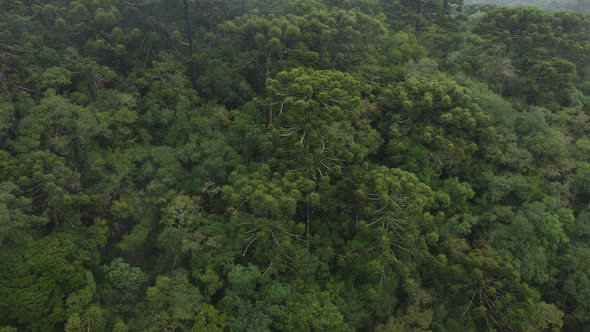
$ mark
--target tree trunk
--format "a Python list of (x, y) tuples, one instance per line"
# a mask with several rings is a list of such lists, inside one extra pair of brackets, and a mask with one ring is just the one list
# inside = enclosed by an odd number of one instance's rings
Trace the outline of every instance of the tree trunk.
[(308, 202), (306, 202), (306, 238), (308, 242), (308, 246), (309, 245), (310, 237), (311, 237), (310, 226), (311, 210), (310, 203)]
[[(273, 100), (272, 96), (271, 96), (267, 111), (267, 123), (268, 125), (272, 125), (273, 119)], [(271, 77), (270, 76), (271, 56), (270, 51), (267, 51), (266, 68), (266, 78), (267, 80)]]
[(270, 101), (270, 102), (268, 106), (267, 113), (267, 123), (269, 126), (272, 125), (273, 119), (273, 99), (271, 96)]
[(196, 70), (192, 61), (193, 51), (193, 38), (192, 23), (189, 9), (189, 5), (188, 0), (183, 0), (184, 8), (185, 22), (186, 30), (188, 45), (188, 63), (191, 77), (191, 81), (192, 87), (196, 89)]

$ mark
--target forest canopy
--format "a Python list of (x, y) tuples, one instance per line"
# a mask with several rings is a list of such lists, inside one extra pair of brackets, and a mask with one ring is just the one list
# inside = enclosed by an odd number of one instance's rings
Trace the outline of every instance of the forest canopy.
[(573, 11), (546, 11), (541, 8), (467, 3), (457, 0), (0, 0), (0, 331), (436, 331), (590, 331), (590, 15), (585, 1), (539, 1), (540, 7)]
[(590, 11), (590, 3), (586, 0), (466, 0), (464, 4), (486, 4), (484, 3), (493, 4), (503, 5), (510, 6), (532, 6), (552, 10), (575, 10)]

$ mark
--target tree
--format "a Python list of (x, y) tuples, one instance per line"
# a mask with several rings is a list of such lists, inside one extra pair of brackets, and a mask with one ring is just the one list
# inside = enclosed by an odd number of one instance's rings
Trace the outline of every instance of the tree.
[[(6, 271), (0, 277), (0, 292), (1, 296), (0, 307), (3, 313), (0, 323), (5, 324), (13, 323), (22, 329), (41, 330), (55, 330), (64, 324), (68, 317), (68, 311), (75, 312), (82, 309), (93, 300), (95, 286), (92, 277), (83, 265), (91, 256), (90, 252), (96, 250), (96, 246), (81, 248), (79, 241), (84, 238), (75, 232), (70, 231), (55, 234), (37, 240), (30, 244), (18, 246), (12, 246), (2, 250), (2, 271)], [(74, 309), (74, 304), (81, 307)]]
[(334, 70), (318, 71), (301, 68), (279, 73), (276, 79), (270, 79), (267, 83), (269, 93), (280, 110), (275, 122), (272, 114), (268, 114), (269, 124), (278, 129), (279, 149), (277, 155), (286, 165), (287, 169), (303, 171), (304, 176), (318, 180), (336, 172), (342, 166), (353, 161), (359, 162), (375, 149), (379, 141), (377, 134), (363, 120), (363, 111), (361, 107), (361, 97), (362, 85), (351, 76)]
[(476, 142), (478, 128), (488, 120), (486, 116), (472, 98), (470, 90), (443, 76), (439, 75), (432, 77), (423, 77), (412, 76), (408, 77), (405, 82), (390, 86), (385, 90), (381, 99), (381, 104), (384, 110), (384, 118), (382, 122), (382, 130), (387, 140), (387, 153), (393, 165), (398, 166), (410, 163), (403, 159), (405, 149), (408, 144), (415, 150), (424, 146), (429, 155), (423, 152), (410, 153), (410, 156), (420, 153), (422, 159), (410, 162), (421, 166), (408, 169), (418, 173), (428, 169), (433, 169), (438, 172), (444, 172), (448, 175), (455, 175), (459, 173), (459, 164), (473, 157), (478, 148)]
[(169, 276), (158, 276), (154, 286), (147, 289), (146, 296), (148, 312), (144, 313), (146, 321), (149, 325), (143, 327), (153, 331), (159, 331), (178, 328), (189, 330), (190, 323), (198, 313), (201, 306), (201, 295), (198, 288), (189, 283), (187, 271), (177, 270), (172, 272)]
[(566, 232), (572, 225), (574, 220), (571, 210), (563, 209), (552, 211), (544, 203), (537, 202), (525, 204), (515, 216), (511, 224), (499, 228), (492, 236), (491, 245), (497, 248), (501, 252), (509, 252), (508, 256), (519, 269), (522, 280), (533, 284), (537, 283), (541, 284), (549, 281), (550, 262), (556, 257), (559, 247), (569, 241)]
[(122, 258), (117, 258), (104, 268), (107, 281), (114, 287), (122, 290), (135, 291), (139, 290), (147, 281), (147, 276), (139, 268), (130, 266), (130, 265), (124, 262)]
[[(320, 71), (299, 68), (286, 72), (280, 72), (275, 79), (267, 80), (267, 89), (279, 107), (279, 116), (273, 121), (272, 109), (267, 117), (272, 128), (277, 128), (277, 162), (280, 168), (298, 172), (304, 177), (318, 182), (326, 180), (333, 174), (337, 175), (343, 165), (366, 158), (377, 146), (379, 141), (378, 134), (362, 121), (361, 96), (361, 84), (349, 75), (334, 70)], [(305, 221), (308, 237), (310, 233), (311, 207), (309, 201), (306, 205)]]

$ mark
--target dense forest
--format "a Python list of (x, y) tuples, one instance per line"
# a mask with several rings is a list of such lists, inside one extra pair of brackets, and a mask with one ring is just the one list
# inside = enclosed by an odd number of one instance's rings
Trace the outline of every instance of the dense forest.
[(546, 9), (555, 10), (575, 10), (590, 11), (590, 0), (467, 0), (463, 3), (468, 4), (477, 4), (481, 3), (496, 4), (514, 6), (533, 6)]
[(536, 8), (464, 4), (455, 0), (0, 0), (0, 331), (450, 331), (590, 331), (590, 15), (579, 11), (544, 11)]

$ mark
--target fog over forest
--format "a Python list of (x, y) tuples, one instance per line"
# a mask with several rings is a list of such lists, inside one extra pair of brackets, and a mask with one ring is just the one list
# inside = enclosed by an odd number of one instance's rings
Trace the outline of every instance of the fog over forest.
[(579, 10), (590, 11), (590, 0), (466, 0), (464, 4), (496, 4), (510, 6), (533, 6), (545, 9), (558, 10)]

